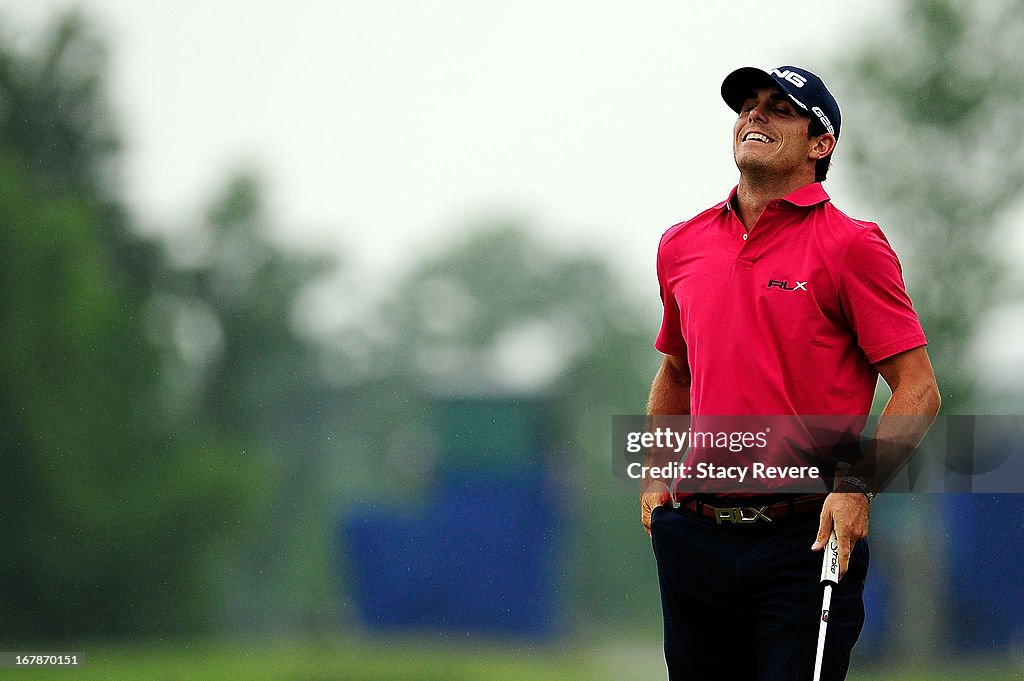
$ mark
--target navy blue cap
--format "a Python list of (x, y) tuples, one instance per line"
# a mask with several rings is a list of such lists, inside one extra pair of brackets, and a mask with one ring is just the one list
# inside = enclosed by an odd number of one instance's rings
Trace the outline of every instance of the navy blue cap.
[(745, 67), (735, 70), (726, 77), (721, 86), (721, 93), (724, 100), (734, 111), (739, 112), (743, 102), (751, 96), (756, 89), (776, 85), (796, 104), (801, 113), (809, 117), (818, 119), (826, 130), (838, 139), (840, 131), (841, 113), (837, 102), (820, 77), (808, 70), (793, 66), (781, 66), (768, 71), (753, 67)]

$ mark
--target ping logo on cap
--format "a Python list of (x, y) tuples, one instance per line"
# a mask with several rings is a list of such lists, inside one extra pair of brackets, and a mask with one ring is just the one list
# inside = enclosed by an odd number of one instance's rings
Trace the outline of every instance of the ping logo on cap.
[(773, 68), (772, 73), (785, 80), (797, 87), (803, 87), (807, 80), (805, 77), (788, 69), (784, 71), (781, 71), (777, 68)]

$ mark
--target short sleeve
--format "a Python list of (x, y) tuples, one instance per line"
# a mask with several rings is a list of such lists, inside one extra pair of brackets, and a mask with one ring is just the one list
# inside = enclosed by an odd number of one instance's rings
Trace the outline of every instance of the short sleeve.
[(847, 250), (838, 282), (840, 298), (844, 313), (868, 362), (875, 364), (899, 353), (927, 344), (926, 338), (905, 286), (899, 260), (880, 229), (873, 224), (855, 236)]
[(685, 343), (681, 329), (680, 311), (663, 267), (661, 246), (659, 248), (657, 262), (657, 272), (663, 309), (663, 317), (660, 331), (655, 343), (655, 348), (664, 354), (673, 355), (684, 355), (686, 351)]

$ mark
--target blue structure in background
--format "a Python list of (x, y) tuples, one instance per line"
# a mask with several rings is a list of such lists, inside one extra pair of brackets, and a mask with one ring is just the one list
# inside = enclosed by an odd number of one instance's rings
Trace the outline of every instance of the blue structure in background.
[[(395, 502), (361, 507), (337, 525), (338, 552), (347, 560), (347, 575), (357, 614), (367, 627), (382, 631), (448, 631), (454, 634), (502, 635), (542, 641), (563, 631), (564, 613), (560, 594), (563, 503), (552, 483), (547, 464), (552, 448), (543, 404), (512, 399), (463, 399), (436, 402), (434, 432), (443, 449), (436, 479), (424, 482), (430, 498), (415, 500), (415, 511)], [(967, 653), (1003, 650), (1024, 640), (1024, 580), (1012, 577), (1024, 549), (1024, 494), (944, 493), (941, 506), (950, 540), (946, 542), (948, 582), (942, 589), (956, 633), (949, 650)], [(869, 658), (883, 656), (892, 621), (887, 615), (903, 578), (890, 561), (873, 562), (865, 595), (868, 618), (856, 653)]]
[(977, 651), (1004, 648), (1011, 643), (1020, 644), (1024, 631), (1024, 581), (1016, 576), (1016, 569), (1024, 552), (1024, 494), (954, 494), (947, 497), (948, 524), (950, 536), (954, 538), (950, 543), (951, 613), (957, 622), (958, 640), (951, 642), (963, 651)]
[[(952, 624), (951, 639), (943, 646), (952, 652), (984, 654), (1020, 645), (1024, 637), (1024, 580), (1014, 578), (1015, 568), (1024, 552), (1024, 494), (951, 493), (941, 496), (942, 527), (948, 534), (943, 561), (949, 569), (941, 596), (946, 605), (945, 610)], [(864, 596), (867, 618), (856, 651), (866, 659), (885, 657), (888, 653), (886, 642), (892, 625), (890, 608), (906, 576), (899, 574), (891, 561), (875, 561), (873, 557)]]
[(518, 400), (464, 399), (438, 402), (436, 430), (443, 449), (440, 479), (424, 486), (433, 491), (417, 516), (395, 505), (361, 508), (340, 522), (337, 537), (342, 555), (347, 558), (352, 592), (360, 619), (372, 629), (447, 630), (460, 633), (499, 634), (535, 639), (550, 638), (560, 629), (559, 572), (559, 508), (545, 472), (543, 413), (539, 406)]
[[(913, 531), (942, 532), (930, 541), (944, 554), (934, 557), (945, 570), (941, 582), (933, 585), (942, 616), (948, 618), (948, 639), (937, 643), (950, 652), (985, 655), (994, 651), (1019, 650), (1024, 643), (1024, 580), (1015, 578), (1017, 565), (1024, 550), (1024, 473), (1021, 464), (1024, 449), (1019, 435), (1024, 429), (1022, 416), (992, 415), (946, 415), (934, 424), (921, 448), (924, 454), (911, 461), (908, 471), (920, 490), (939, 495), (928, 503), (940, 516), (922, 526), (912, 523)], [(893, 622), (902, 618), (894, 609), (902, 600), (899, 593), (911, 576), (899, 573), (899, 563), (890, 559), (876, 562), (873, 555), (865, 596), (867, 617), (857, 651), (869, 657), (885, 657)], [(908, 530), (884, 515), (878, 519), (889, 530), (883, 534), (883, 553), (901, 550), (901, 541), (914, 539), (900, 534)], [(909, 498), (895, 492), (897, 500), (907, 503)]]

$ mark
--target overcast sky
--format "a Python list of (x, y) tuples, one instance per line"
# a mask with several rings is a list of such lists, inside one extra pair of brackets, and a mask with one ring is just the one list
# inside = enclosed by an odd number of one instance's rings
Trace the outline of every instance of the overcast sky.
[(150, 227), (174, 228), (194, 221), (231, 168), (250, 163), (266, 178), (274, 219), (295, 242), (338, 248), (366, 270), (393, 272), (421, 248), (432, 248), (490, 215), (512, 215), (563, 244), (585, 241), (647, 275), (659, 234), (668, 226), (721, 199), (736, 179), (729, 143), (732, 116), (717, 94), (722, 77), (735, 66), (798, 63), (824, 72), (840, 48), (886, 12), (886, 3), (736, 2), (726, 3), (685, 1), (628, 3), (550, 1), (408, 0), (261, 2), (242, 1), (23, 0), (3, 7), (16, 31), (36, 31), (57, 9), (79, 5), (110, 40), (111, 90), (126, 138), (124, 192), (135, 213)]

